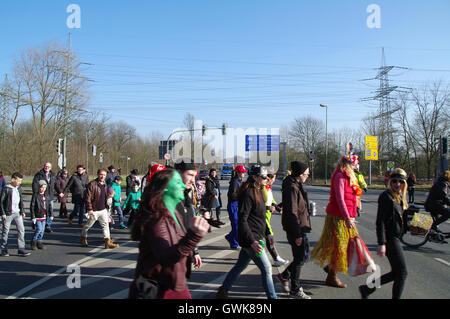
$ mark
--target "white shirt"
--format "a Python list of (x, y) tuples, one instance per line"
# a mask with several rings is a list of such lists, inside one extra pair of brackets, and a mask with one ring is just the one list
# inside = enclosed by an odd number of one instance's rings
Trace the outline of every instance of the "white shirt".
[(16, 213), (20, 213), (20, 206), (19, 208), (20, 200), (20, 195), (17, 187), (9, 186), (11, 187), (13, 191), (12, 192), (12, 214)]

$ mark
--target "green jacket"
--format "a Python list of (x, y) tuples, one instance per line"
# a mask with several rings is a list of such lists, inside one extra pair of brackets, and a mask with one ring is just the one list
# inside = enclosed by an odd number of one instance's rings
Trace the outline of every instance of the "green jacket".
[(127, 197), (123, 205), (124, 208), (128, 207), (126, 206), (128, 205), (130, 209), (135, 210), (139, 208), (140, 202), (141, 201), (137, 200), (141, 198), (141, 191), (140, 189), (136, 192), (132, 191)]
[[(267, 209), (266, 212), (266, 233), (270, 234), (272, 237), (274, 234), (272, 230), (270, 224), (272, 213), (271, 211)], [(271, 203), (269, 198), (267, 198), (266, 206), (266, 207), (270, 207), (273, 204), (277, 204), (274, 197), (273, 196)], [(264, 187), (264, 190), (266, 197), (268, 196), (268, 191), (266, 187)]]
[(115, 182), (114, 181), (111, 185), (115, 193), (115, 194), (113, 198), (114, 206), (120, 206), (121, 188), (121, 186)]

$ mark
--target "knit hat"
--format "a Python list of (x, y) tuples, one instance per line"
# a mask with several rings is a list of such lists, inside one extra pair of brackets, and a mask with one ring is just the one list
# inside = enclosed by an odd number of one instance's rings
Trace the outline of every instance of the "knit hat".
[(185, 162), (186, 161), (182, 160), (176, 163), (175, 163), (174, 167), (175, 169), (180, 171), (193, 170), (197, 170), (196, 166), (195, 164), (190, 162), (190, 160)]
[(309, 168), (308, 164), (302, 162), (296, 161), (292, 161), (291, 164), (292, 176), (297, 177), (301, 175)]
[(39, 183), (39, 188), (44, 185), (48, 186), (47, 185), (47, 182), (44, 180), (39, 180), (38, 185)]

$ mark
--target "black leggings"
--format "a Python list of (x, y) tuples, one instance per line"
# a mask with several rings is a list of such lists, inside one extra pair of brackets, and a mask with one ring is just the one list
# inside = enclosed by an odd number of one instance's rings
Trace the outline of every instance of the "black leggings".
[(407, 269), (402, 246), (398, 238), (394, 238), (389, 240), (386, 244), (386, 255), (390, 263), (392, 269), (390, 273), (384, 274), (381, 278), (381, 285), (394, 281), (392, 293), (392, 299), (400, 299), (403, 291), (407, 275)]

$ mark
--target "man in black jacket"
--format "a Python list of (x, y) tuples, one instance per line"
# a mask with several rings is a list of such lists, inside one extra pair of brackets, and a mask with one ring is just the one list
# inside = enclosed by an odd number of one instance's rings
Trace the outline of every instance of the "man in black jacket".
[(0, 213), (3, 223), (2, 232), (1, 255), (5, 257), (9, 256), (7, 245), (9, 232), (12, 221), (16, 223), (18, 234), (18, 252), (19, 256), (27, 256), (31, 254), (25, 251), (25, 230), (23, 220), (25, 217), (25, 213), (21, 187), (23, 176), (18, 172), (12, 174), (11, 180), (11, 184), (7, 185), (3, 190), (0, 197)]
[(433, 225), (433, 230), (438, 231), (437, 225), (441, 224), (450, 218), (450, 170), (446, 170), (437, 180), (431, 188), (424, 206), (425, 206), (426, 210), (430, 212), (432, 216), (436, 217), (436, 221)]
[[(32, 190), (34, 194), (39, 193), (39, 180), (45, 180), (48, 186), (45, 193), (49, 198), (52, 211), (54, 211), (54, 193), (56, 190), (56, 179), (57, 181), (56, 175), (52, 170), (52, 164), (48, 162), (44, 164), (43, 169), (36, 173), (33, 179), (32, 186)], [(53, 216), (47, 215), (46, 227), (45, 232), (52, 233), (51, 227)], [(64, 195), (63, 193), (59, 193), (58, 196), (63, 197)]]
[(77, 165), (77, 172), (74, 173), (69, 180), (69, 181), (64, 190), (65, 194), (69, 189), (72, 194), (72, 203), (74, 204), (74, 208), (72, 212), (68, 218), (68, 223), (71, 224), (74, 217), (78, 214), (78, 225), (82, 227), (83, 225), (83, 219), (85, 212), (85, 193), (89, 180), (87, 175), (85, 171), (85, 167), (82, 165)]

